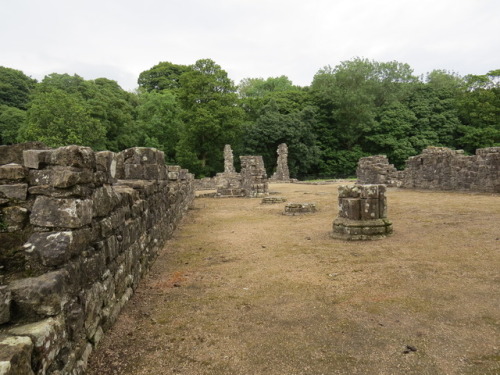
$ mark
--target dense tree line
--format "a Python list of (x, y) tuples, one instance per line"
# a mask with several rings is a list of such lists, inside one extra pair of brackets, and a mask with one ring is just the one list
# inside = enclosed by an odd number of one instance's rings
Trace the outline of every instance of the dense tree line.
[(353, 175), (359, 157), (375, 154), (384, 154), (401, 169), (408, 157), (419, 153), (427, 146), (445, 146), (473, 153), (477, 147), (500, 146), (500, 70), (493, 70), (484, 75), (469, 75), (464, 77), (438, 69), (418, 78), (409, 65), (397, 62), (379, 62), (356, 58), (333, 67), (328, 66), (319, 70), (308, 87), (295, 86), (286, 76), (270, 78), (246, 78), (237, 87), (223, 69), (210, 59), (202, 59), (189, 66), (162, 62), (141, 73), (138, 79), (139, 88), (133, 93), (125, 91), (114, 81), (104, 78), (86, 80), (79, 76), (53, 73), (38, 82), (18, 70), (0, 66), (0, 140), (2, 144), (37, 140), (53, 147), (69, 144), (87, 145), (97, 150), (117, 151), (134, 146), (155, 147), (164, 151), (169, 163), (176, 163), (188, 168), (199, 176), (210, 176), (223, 170), (222, 150), (225, 144), (231, 144), (236, 156), (246, 154), (262, 155), (270, 174), (275, 166), (277, 145), (284, 142), (288, 144), (290, 173), (295, 177), (343, 177)]

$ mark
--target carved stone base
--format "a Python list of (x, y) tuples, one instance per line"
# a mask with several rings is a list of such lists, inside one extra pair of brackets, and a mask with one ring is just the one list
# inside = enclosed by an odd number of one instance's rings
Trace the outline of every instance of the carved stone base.
[(381, 239), (391, 235), (393, 231), (391, 222), (387, 219), (365, 220), (354, 220), (337, 217), (333, 223), (333, 231), (330, 236), (337, 239), (350, 240), (372, 240)]

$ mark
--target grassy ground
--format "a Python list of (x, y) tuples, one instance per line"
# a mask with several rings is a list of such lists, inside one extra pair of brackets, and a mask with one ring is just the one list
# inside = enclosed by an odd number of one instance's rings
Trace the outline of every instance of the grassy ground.
[(388, 190), (389, 217), (394, 223), (394, 236), (382, 240), (366, 242), (345, 242), (329, 238), (331, 224), (337, 213), (337, 185), (274, 184), (270, 187), (292, 202), (316, 202), (319, 212), (304, 216), (281, 216), (284, 204), (262, 205), (259, 199), (196, 199), (194, 207), (156, 262), (151, 271), (90, 360), (88, 374), (256, 374), (443, 374), (492, 375), (500, 372), (500, 195), (398, 190)]

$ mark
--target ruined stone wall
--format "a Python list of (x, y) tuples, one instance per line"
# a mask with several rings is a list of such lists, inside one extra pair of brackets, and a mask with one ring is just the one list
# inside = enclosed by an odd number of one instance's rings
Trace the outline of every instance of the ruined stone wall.
[(241, 166), (241, 187), (244, 191), (244, 196), (249, 197), (262, 197), (268, 195), (268, 180), (262, 156), (240, 156)]
[(485, 148), (476, 150), (476, 154), (471, 156), (464, 155), (462, 151), (438, 147), (428, 147), (419, 155), (409, 158), (406, 163), (406, 168), (402, 171), (396, 171), (388, 162), (386, 157), (380, 156), (359, 159), (357, 172), (358, 182), (362, 184), (372, 184), (383, 183), (389, 186), (400, 186), (404, 188), (448, 190), (458, 190), (500, 193), (500, 147)]
[(393, 164), (389, 164), (388, 158), (384, 155), (376, 155), (374, 156), (364, 157), (359, 160), (356, 172), (358, 183), (363, 184), (384, 184), (388, 186), (400, 186), (401, 183), (400, 178), (400, 174), (394, 166)]
[(195, 179), (194, 182), (194, 186), (195, 190), (199, 191), (200, 190), (215, 190), (217, 187), (217, 182), (215, 177), (204, 177), (206, 178)]
[(178, 166), (165, 166), (163, 152), (147, 148), (132, 148), (119, 153), (105, 152), (94, 153), (90, 148), (71, 146), (48, 150), (25, 150), (17, 145), (1, 149), (0, 183), (0, 374), (82, 374), (85, 370), (87, 359), (107, 329), (114, 323), (121, 309), (132, 294), (142, 276), (174, 230), (180, 219), (194, 198), (193, 176)]

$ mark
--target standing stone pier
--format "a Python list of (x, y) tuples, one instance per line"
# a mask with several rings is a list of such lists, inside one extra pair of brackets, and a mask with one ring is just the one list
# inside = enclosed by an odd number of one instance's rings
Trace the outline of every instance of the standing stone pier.
[(215, 180), (216, 194), (217, 197), (240, 197), (245, 196), (244, 188), (242, 190), (242, 178), (240, 174), (235, 171), (234, 164), (233, 152), (230, 145), (226, 144), (224, 148), (224, 173), (218, 173), (214, 179)]
[(339, 212), (338, 216), (333, 223), (333, 228), (332, 237), (347, 240), (368, 240), (384, 238), (392, 233), (392, 224), (387, 218), (387, 209), (386, 186), (381, 184), (377, 185), (345, 185), (339, 186)]
[(285, 182), (289, 182), (290, 178), (288, 164), (288, 148), (286, 143), (281, 143), (278, 147), (277, 151), (278, 155), (276, 172), (272, 175), (271, 180), (276, 181)]
[(226, 144), (224, 148), (224, 173), (228, 174), (229, 173), (235, 173), (234, 162), (233, 156), (233, 152), (230, 145)]

